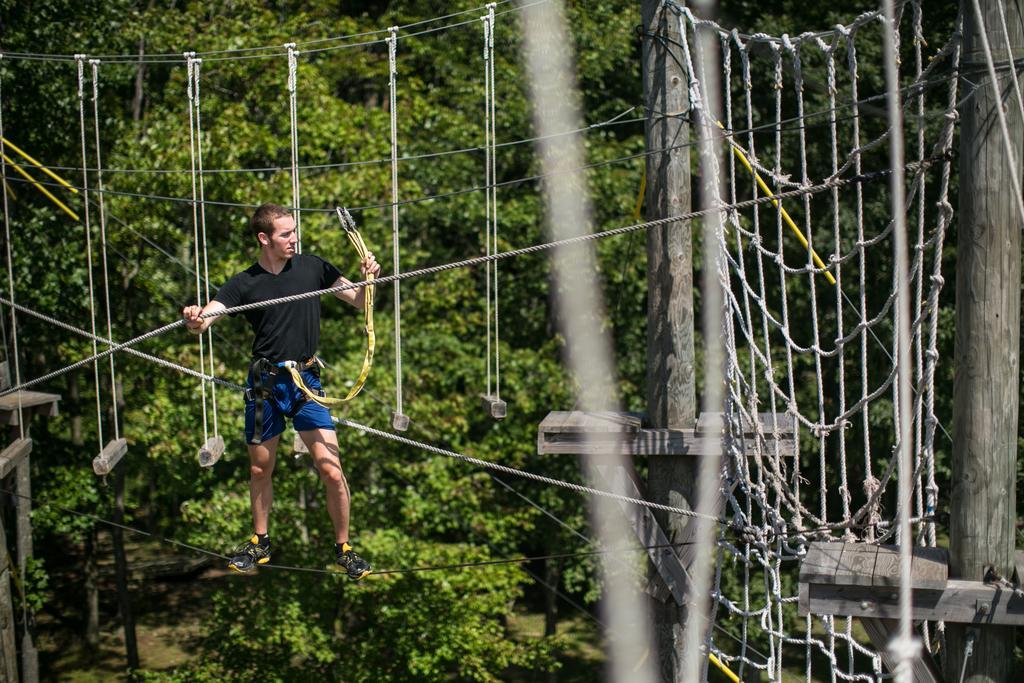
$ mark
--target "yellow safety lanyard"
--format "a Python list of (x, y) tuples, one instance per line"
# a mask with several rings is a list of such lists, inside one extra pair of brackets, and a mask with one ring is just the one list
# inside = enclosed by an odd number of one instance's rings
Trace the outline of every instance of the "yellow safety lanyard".
[[(364, 287), (364, 323), (367, 336), (367, 345), (361, 371), (354, 385), (344, 398), (322, 396), (308, 388), (301, 376), (299, 363), (292, 361), (286, 361), (278, 364), (289, 371), (295, 384), (308, 399), (328, 408), (333, 407), (353, 399), (362, 389), (372, 366), (375, 347), (375, 336), (373, 320), (373, 304), (375, 285), (369, 284)], [(361, 262), (369, 253), (352, 217), (346, 209), (337, 207), (337, 213), (342, 226), (349, 241), (358, 253)], [(371, 282), (374, 278), (373, 274), (367, 274), (366, 279)]]

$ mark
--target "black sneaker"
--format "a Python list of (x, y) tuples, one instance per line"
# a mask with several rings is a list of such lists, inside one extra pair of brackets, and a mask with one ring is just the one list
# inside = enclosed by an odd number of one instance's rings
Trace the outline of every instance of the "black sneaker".
[(337, 552), (336, 559), (337, 568), (345, 571), (349, 578), (356, 581), (365, 577), (371, 573), (371, 565), (364, 559), (359, 556), (351, 547), (345, 544), (342, 549)]
[(271, 545), (268, 538), (266, 545), (260, 545), (258, 536), (254, 534), (247, 542), (235, 549), (228, 564), (229, 568), (240, 573), (250, 573), (259, 565), (268, 563), (271, 558)]

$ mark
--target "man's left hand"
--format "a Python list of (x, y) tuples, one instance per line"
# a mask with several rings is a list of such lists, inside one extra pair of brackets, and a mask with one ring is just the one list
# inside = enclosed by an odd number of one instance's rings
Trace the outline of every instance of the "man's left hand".
[(368, 252), (366, 256), (361, 260), (360, 267), (360, 272), (366, 280), (371, 274), (374, 278), (378, 277), (381, 269), (380, 265), (376, 260), (372, 252)]

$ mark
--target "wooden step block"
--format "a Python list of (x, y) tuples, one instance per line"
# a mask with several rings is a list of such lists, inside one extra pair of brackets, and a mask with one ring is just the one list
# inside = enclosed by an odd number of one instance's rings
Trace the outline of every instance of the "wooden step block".
[(109, 474), (126, 453), (127, 449), (127, 444), (126, 439), (122, 438), (110, 441), (93, 461), (93, 469), (96, 474), (102, 476)]
[(396, 431), (406, 431), (410, 423), (410, 418), (403, 414), (393, 411), (391, 412), (391, 420), (392, 428)]
[(206, 443), (199, 449), (198, 455), (200, 467), (212, 467), (222, 456), (225, 450), (225, 443), (222, 436), (218, 435), (208, 439)]
[(294, 436), (293, 445), (293, 452), (296, 458), (300, 457), (302, 454), (306, 454), (309, 452), (305, 443), (297, 431)]
[(490, 417), (497, 419), (504, 419), (507, 415), (507, 406), (506, 402), (491, 395), (480, 395), (481, 400)]

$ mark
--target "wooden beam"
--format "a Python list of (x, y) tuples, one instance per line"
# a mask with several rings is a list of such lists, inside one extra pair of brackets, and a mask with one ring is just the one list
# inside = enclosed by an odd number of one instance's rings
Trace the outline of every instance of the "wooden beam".
[[(15, 475), (17, 496), (15, 500), (16, 518), (16, 545), (18, 562), (17, 568), (24, 583), (29, 559), (33, 556), (31, 515), (32, 495), (30, 472), (31, 458), (26, 454), (15, 467)], [(35, 616), (33, 610), (25, 610), (24, 615), (27, 622), (22, 625), (21, 641), (22, 683), (37, 683), (39, 679), (38, 652), (35, 640), (36, 636)]]
[(29, 417), (33, 415), (41, 415), (49, 417), (53, 417), (59, 414), (58, 403), (61, 399), (61, 395), (40, 392), (26, 391), (20, 391), (0, 397), (0, 425), (18, 425), (19, 398), (21, 410)]
[[(1016, 535), (1016, 493), (1020, 375), (1021, 235), (1024, 225), (1012, 187), (1021, 188), (1024, 159), (1024, 125), (1014, 92), (1012, 70), (1024, 56), (1024, 22), (1020, 0), (962, 0), (962, 66), (973, 85), (972, 96), (959, 106), (960, 132), (958, 163), (960, 175), (955, 272), (955, 324), (952, 445), (951, 452), (950, 531), (951, 575), (980, 582), (990, 566), (1004, 577), (1012, 572)], [(992, 683), (1015, 679), (1013, 668), (1015, 638), (1012, 629), (981, 629), (963, 676), (973, 683)], [(960, 678), (967, 633), (964, 628), (953, 625), (946, 629), (946, 664), (951, 681)], [(996, 81), (990, 79), (984, 45), (986, 40), (995, 51)], [(998, 119), (1003, 112), (1010, 137), (1007, 145)]]
[[(711, 425), (716, 424), (713, 414), (694, 429), (660, 428), (643, 428), (639, 415), (624, 413), (594, 413), (553, 411), (541, 423), (538, 430), (538, 454), (605, 455), (647, 456), (664, 455), (701, 457), (707, 455), (719, 456), (722, 452), (722, 436), (710, 433)], [(793, 457), (798, 453), (795, 431), (785, 433), (777, 440), (769, 433), (765, 433), (765, 442), (758, 448), (756, 430), (751, 427), (743, 440), (744, 452), (748, 456), (772, 454), (777, 446), (780, 456)], [(781, 414), (779, 422), (793, 429), (793, 421)]]
[(15, 440), (0, 453), (0, 479), (6, 478), (10, 474), (15, 471), (17, 467), (31, 452), (33, 443), (31, 438), (20, 438)]
[[(652, 564), (668, 589), (676, 604), (680, 606), (685, 604), (687, 597), (688, 574), (678, 552), (688, 550), (689, 545), (676, 549), (670, 546), (670, 542), (649, 508), (622, 501), (618, 501), (640, 543), (644, 547)], [(625, 468), (621, 467), (599, 465), (595, 467), (607, 490), (617, 491), (629, 497), (642, 498), (643, 494)]]
[(507, 403), (503, 400), (491, 395), (480, 395), (480, 398), (485, 408), (492, 419), (504, 419), (507, 415)]
[[(978, 581), (950, 579), (943, 590), (913, 589), (913, 621), (923, 620), (982, 625), (1001, 625), (1024, 626), (1024, 598), (1016, 596), (1012, 591)], [(801, 584), (800, 615), (821, 614), (890, 619), (899, 619), (898, 589), (894, 587), (884, 589), (874, 586), (865, 586), (809, 583)]]
[(18, 663), (16, 643), (16, 625), (14, 617), (11, 587), (12, 576), (10, 570), (11, 564), (8, 553), (6, 536), (3, 525), (0, 523), (0, 673), (5, 681), (15, 683), (19, 680), (18, 675)]
[(127, 444), (126, 439), (122, 438), (110, 441), (93, 461), (93, 469), (96, 474), (102, 476), (109, 474), (126, 453), (127, 449)]
[[(886, 667), (891, 673), (895, 674), (898, 663), (890, 648), (892, 642), (898, 635), (898, 621), (889, 619), (861, 618), (860, 621), (871, 641)], [(940, 670), (929, 652), (922, 650), (920, 656), (912, 660), (911, 680), (917, 683), (942, 683), (942, 678)]]

